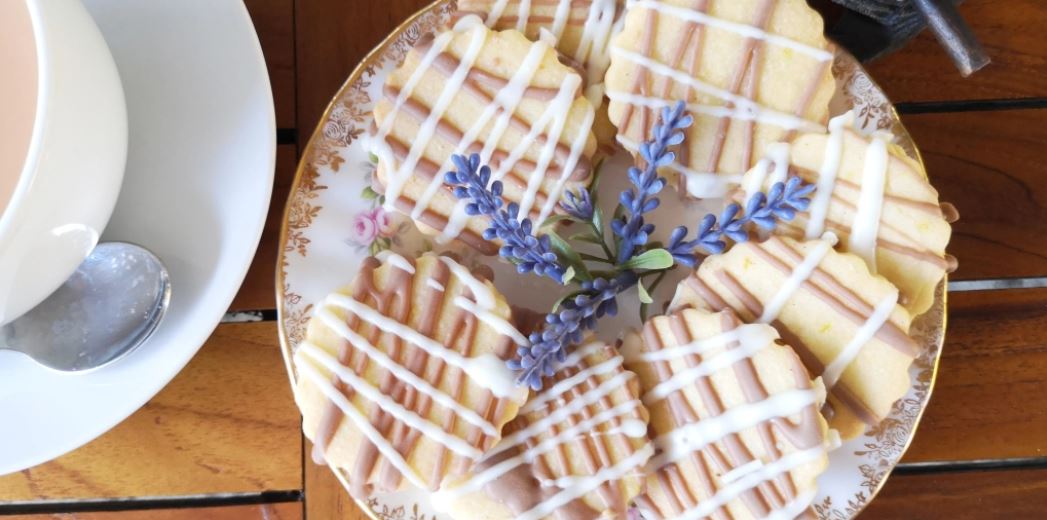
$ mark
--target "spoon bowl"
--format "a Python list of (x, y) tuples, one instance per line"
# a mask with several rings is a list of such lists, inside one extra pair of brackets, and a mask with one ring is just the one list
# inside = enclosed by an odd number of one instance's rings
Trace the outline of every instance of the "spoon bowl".
[(98, 245), (70, 278), (54, 293), (33, 309), (0, 329), (0, 349), (14, 350), (27, 355), (45, 367), (62, 372), (82, 373), (106, 366), (129, 354), (149, 338), (161, 322), (170, 302), (171, 287), (167, 270), (159, 259), (149, 251), (134, 244), (119, 242), (106, 242)]

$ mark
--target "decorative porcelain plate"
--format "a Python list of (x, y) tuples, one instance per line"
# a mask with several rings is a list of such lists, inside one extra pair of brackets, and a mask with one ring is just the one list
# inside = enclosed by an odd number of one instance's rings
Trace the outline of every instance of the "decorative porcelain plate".
[[(419, 38), (443, 25), (454, 8), (452, 0), (438, 0), (405, 22), (361, 62), (332, 101), (305, 150), (286, 209), (281, 238), (282, 246), (278, 277), (281, 346), (292, 382), (296, 377), (290, 359), (303, 336), (314, 305), (334, 289), (350, 283), (363, 258), (386, 249), (409, 255), (440, 248), (417, 232), (410, 221), (384, 211), (370, 186), (374, 168), (362, 138), (372, 124), (372, 109), (386, 76), (398, 65)], [(926, 348), (911, 368), (912, 388), (879, 426), (845, 443), (830, 455), (830, 467), (820, 478), (815, 508), (822, 519), (853, 519), (877, 493), (908, 446), (931, 393), (944, 334), (946, 301), (943, 283), (938, 289), (935, 306), (913, 323), (912, 332), (917, 342)], [(833, 67), (839, 89), (833, 101), (833, 115), (853, 109), (863, 130), (888, 130), (911, 156), (920, 161), (919, 154), (882, 91), (851, 56), (839, 52)], [(479, 257), (463, 246), (448, 245), (470, 264), (488, 264), (495, 272), (495, 285), (516, 304), (538, 309), (548, 308), (559, 291), (532, 278), (516, 276), (513, 268), (495, 258)], [(446, 519), (434, 509), (424, 491), (374, 495), (359, 505), (376, 519)], [(694, 225), (706, 212), (720, 210), (721, 200), (685, 203), (670, 195), (662, 197), (661, 215), (684, 215), (683, 224)], [(637, 302), (623, 302), (618, 319), (597, 332), (611, 340), (626, 326), (639, 325)], [(599, 191), (615, 199), (627, 181), (623, 176), (604, 175)], [(630, 159), (621, 152), (603, 165), (605, 171), (624, 171)], [(670, 298), (676, 283), (669, 279), (651, 296), (663, 302)], [(655, 221), (663, 232), (681, 222), (662, 222)], [(677, 268), (676, 277), (682, 278), (686, 270)], [(345, 485), (345, 475), (335, 473)]]

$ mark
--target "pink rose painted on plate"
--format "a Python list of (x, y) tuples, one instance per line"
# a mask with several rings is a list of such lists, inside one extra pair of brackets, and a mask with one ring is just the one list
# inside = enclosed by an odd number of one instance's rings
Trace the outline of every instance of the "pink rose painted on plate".
[(359, 245), (367, 246), (380, 237), (388, 237), (392, 235), (394, 231), (390, 218), (383, 208), (376, 207), (357, 214), (353, 219), (350, 231), (349, 241)]

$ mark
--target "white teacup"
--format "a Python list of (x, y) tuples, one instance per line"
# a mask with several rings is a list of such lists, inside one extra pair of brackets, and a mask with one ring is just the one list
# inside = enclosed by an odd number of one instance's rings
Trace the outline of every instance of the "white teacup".
[(0, 279), (0, 325), (9, 322), (35, 306), (59, 287), (93, 249), (113, 210), (123, 177), (128, 142), (126, 105), (116, 65), (97, 26), (79, 0), (0, 0), (0, 62), (6, 70), (0, 85)]

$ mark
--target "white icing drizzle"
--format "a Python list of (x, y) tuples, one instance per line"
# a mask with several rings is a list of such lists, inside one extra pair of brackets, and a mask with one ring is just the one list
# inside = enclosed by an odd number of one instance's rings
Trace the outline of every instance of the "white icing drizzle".
[(603, 96), (605, 92), (604, 77), (610, 63), (608, 48), (611, 38), (621, 27), (616, 28), (615, 19), (617, 15), (617, 9), (616, 0), (592, 0), (588, 17), (584, 24), (578, 48), (574, 56), (575, 60), (586, 64), (588, 87), (586, 97), (594, 107), (601, 105)]
[[(690, 385), (698, 378), (707, 376), (732, 365), (742, 360), (749, 358), (770, 345), (775, 337), (768, 331), (761, 332), (751, 328), (739, 330), (739, 346), (725, 351), (703, 361), (698, 365), (676, 373), (670, 378), (659, 383), (643, 396), (644, 403), (649, 406)], [(689, 343), (683, 348), (691, 348)]]
[(502, 360), (492, 354), (485, 354), (477, 357), (467, 358), (419, 332), (384, 315), (364, 304), (348, 296), (340, 294), (332, 294), (327, 297), (324, 304), (343, 308), (355, 314), (364, 320), (385, 332), (393, 334), (451, 365), (462, 370), (477, 384), (490, 391), (499, 398), (509, 397), (516, 393), (515, 377)]
[[(526, 218), (530, 212), (538, 192), (541, 188), (548, 168), (553, 158), (574, 103), (574, 96), (581, 84), (581, 78), (574, 74), (566, 76), (555, 98), (546, 104), (544, 112), (526, 135), (492, 173), (492, 181), (501, 180), (524, 155), (543, 131), (549, 130), (546, 141), (542, 148), (534, 172), (530, 177), (520, 202), (519, 218)], [(544, 216), (539, 223), (554, 209), (562, 194), (562, 188), (578, 164), (588, 140), (588, 132), (584, 130), (590, 125), (595, 115), (593, 107), (588, 105), (586, 117), (587, 124), (581, 127), (571, 147), (569, 156), (562, 166), (562, 175), (549, 195), (549, 201), (543, 211)], [(502, 101), (512, 105), (513, 109), (503, 111), (502, 118), (490, 134), (500, 136), (523, 96), (527, 85), (540, 64), (540, 58), (524, 64), (530, 69), (520, 68), (512, 80), (518, 83), (511, 89), (502, 89), (509, 92)], [(466, 201), (459, 201), (452, 212), (447, 224), (436, 238), (437, 243), (446, 243), (459, 235), (465, 227), (469, 217), (465, 212)], [(481, 162), (487, 162), (500, 139), (489, 138), (481, 155)], [(428, 207), (428, 199), (424, 196), (416, 205), (415, 210)], [(531, 47), (541, 45), (542, 55), (548, 50), (547, 43), (537, 42)], [(437, 191), (430, 186), (426, 193), (430, 198)], [(497, 98), (504, 98), (501, 91)], [(526, 74), (527, 82), (521, 80)], [(443, 180), (434, 178), (434, 183)]]
[(496, 299), (494, 294), (490, 287), (482, 281), (476, 278), (467, 268), (451, 258), (444, 256), (439, 256), (440, 260), (447, 266), (459, 281), (465, 285), (469, 289), (480, 308), (485, 309), (493, 309), (496, 305)]
[(599, 401), (620, 387), (626, 384), (633, 374), (628, 372), (623, 372), (603, 382), (594, 389), (587, 392), (563, 406), (557, 408), (550, 414), (524, 428), (504, 437), (489, 456), (496, 454), (518, 445), (535, 436), (550, 429), (554, 425), (564, 422), (573, 415), (578, 413), (585, 408)]
[(721, 476), (720, 479), (724, 484), (728, 484), (758, 469), (763, 466), (763, 462), (758, 459), (754, 459), (754, 460), (735, 468)]
[(831, 233), (826, 233), (822, 240), (816, 241), (814, 245), (806, 255), (801, 263), (795, 267), (778, 289), (776, 293), (764, 308), (762, 315), (757, 319), (757, 323), (770, 323), (777, 319), (786, 304), (810, 277), (837, 241), (836, 236)]
[(817, 396), (813, 390), (789, 390), (771, 396), (763, 401), (743, 404), (727, 410), (720, 415), (701, 419), (697, 422), (685, 425), (657, 437), (654, 442), (661, 452), (651, 460), (650, 467), (655, 470), (678, 461), (720, 439), (727, 435), (738, 433), (756, 426), (776, 417), (786, 417), (798, 413), (805, 408), (814, 404)]
[(557, 42), (562, 37), (571, 13), (572, 1), (570, 0), (560, 0), (555, 13), (553, 23), (551, 28), (551, 32), (556, 40)]
[[(587, 14), (573, 59), (585, 66), (587, 87), (585, 96), (594, 107), (601, 105), (605, 89), (604, 84), (604, 76), (610, 64), (608, 46), (612, 36), (621, 29), (620, 21), (625, 17), (618, 17), (617, 0), (592, 0), (589, 4)], [(552, 37), (551, 44), (557, 46), (563, 37), (572, 12), (572, 0), (559, 0), (549, 29), (541, 28), (540, 34), (546, 31)], [(494, 28), (503, 16), (507, 5), (506, 1), (498, 1), (491, 7), (485, 22), (489, 27)], [(517, 29), (523, 32), (529, 22), (530, 2), (521, 2), (518, 9)]]
[[(567, 163), (565, 163), (561, 176), (556, 182), (540, 212), (536, 223), (541, 224), (548, 218), (555, 209), (561, 198), (565, 186), (576, 166), (579, 160), (581, 153), (585, 146), (588, 140), (588, 133), (584, 132), (579, 132), (572, 146), (572, 151)], [(595, 120), (595, 110), (589, 109), (584, 117), (582, 128), (590, 128)]]
[(858, 330), (851, 340), (826, 367), (821, 377), (827, 389), (835, 385), (846, 369), (857, 356), (863, 346), (873, 339), (876, 333), (889, 319), (898, 301), (898, 290), (893, 290), (889, 295), (877, 304), (873, 312), (868, 319)]
[[(743, 106), (730, 106), (688, 103), (687, 107), (688, 113), (706, 115), (719, 118), (730, 118), (742, 121), (751, 121), (775, 126), (788, 130), (797, 130), (813, 132), (824, 131), (825, 127), (794, 115), (766, 109), (753, 103)], [(607, 96), (610, 100), (647, 108), (658, 109), (675, 105), (675, 101), (668, 99), (624, 92), (608, 92)]]
[(376, 257), (379, 261), (389, 264), (411, 274), (415, 274), (415, 268), (409, 261), (402, 256), (390, 250), (385, 250), (378, 253)]
[(806, 230), (806, 237), (809, 241), (819, 236), (823, 233), (828, 213), (828, 209), (841, 164), (845, 129), (853, 125), (854, 117), (853, 110), (831, 119), (828, 126), (829, 132), (826, 149), (820, 169), (816, 188), (810, 208), (810, 214)]
[(711, 337), (700, 339), (681, 345), (649, 352), (636, 353), (630, 357), (630, 361), (638, 360), (648, 362), (667, 361), (681, 357), (691, 355), (703, 356), (714, 349), (722, 347), (736, 341), (742, 341), (767, 344), (779, 338), (777, 332), (771, 327), (760, 324), (744, 324), (738, 327)]
[(530, 12), (531, 0), (519, 0), (518, 9), (518, 17), (516, 29), (521, 32), (525, 31), (528, 24)]
[(884, 198), (888, 158), (887, 143), (881, 135), (875, 135), (867, 146), (861, 182), (861, 190), (848, 244), (848, 250), (862, 257), (872, 273), (876, 274), (876, 249)]
[[(477, 16), (466, 16), (455, 25), (454, 32), (471, 32), (471, 39), (455, 70), (446, 81), (434, 105), (421, 123), (404, 161), (387, 175), (385, 208), (391, 211), (434, 135), (439, 123), (464, 84), (469, 72), (473, 68), (486, 40), (487, 30)], [(497, 115), (494, 125), (485, 137), (485, 145), (480, 155), (483, 163), (488, 163), (524, 98), (527, 88), (550, 49), (548, 42), (539, 41), (532, 44), (524, 60), (511, 78), (464, 134), (437, 172), (449, 170), (451, 154), (461, 154), (480, 137), (492, 119)], [(539, 159), (520, 202), (521, 218), (527, 217), (545, 178), (544, 174), (552, 162), (582, 79), (575, 75), (568, 75), (555, 98), (546, 105), (543, 115), (494, 173), (493, 180), (500, 180), (516, 165), (542, 131), (549, 130), (548, 138), (541, 150)], [(378, 130), (374, 139), (376, 152), (388, 165), (396, 164), (391, 148), (385, 141), (392, 129), (392, 122), (427, 70), (431, 68), (438, 55), (446, 50), (451, 41), (452, 33), (442, 33), (434, 42), (397, 97), (391, 112)], [(542, 221), (554, 210), (564, 186), (580, 160), (588, 139), (587, 127), (591, 125), (595, 113), (590, 106), (586, 124), (573, 143), (561, 177), (542, 210)], [(438, 243), (447, 243), (463, 231), (469, 219), (465, 211), (466, 201), (458, 201), (449, 216), (447, 224), (436, 238)], [(440, 174), (433, 177), (413, 207), (410, 216), (417, 221), (429, 207), (444, 183)], [(488, 23), (493, 23), (504, 11), (506, 2), (498, 2), (493, 8)], [(523, 14), (519, 21), (526, 25), (530, 2), (525, 1), (520, 4)]]
[[(423, 77), (426, 71), (430, 69), (438, 56), (446, 50), (455, 35), (451, 32), (444, 32), (435, 38), (431, 47), (422, 57), (418, 66), (411, 74), (394, 102), (390, 113), (377, 130), (374, 137), (371, 141), (375, 153), (383, 163), (390, 166), (396, 164), (393, 151), (386, 139), (392, 130), (396, 117), (406, 102), (413, 94), (415, 89)], [(395, 202), (399, 197), (408, 177), (401, 174), (401, 169), (387, 172), (386, 195), (384, 208), (390, 211), (395, 210)]]
[(612, 46), (611, 54), (630, 61), (660, 75), (665, 76), (679, 83), (685, 84), (697, 91), (729, 102), (735, 105), (737, 110), (742, 110), (757, 114), (761, 117), (772, 117), (784, 121), (792, 120), (795, 116), (763, 106), (756, 102), (743, 96), (715, 86), (694, 77), (687, 72), (679, 70), (638, 53), (616, 46)]
[[(564, 394), (587, 380), (593, 375), (603, 375), (617, 370), (622, 364), (623, 360), (622, 356), (615, 356), (597, 365), (588, 367), (569, 377), (565, 378), (536, 396), (522, 407), (519, 413), (531, 413), (543, 409), (548, 403), (556, 401)], [(595, 343), (598, 347), (603, 348), (603, 343)], [(571, 366), (565, 363), (565, 366)]]
[(327, 398), (337, 406), (342, 412), (356, 427), (398, 471), (402, 475), (410, 482), (420, 489), (427, 489), (428, 485), (422, 477), (415, 472), (400, 454), (371, 423), (331, 382), (309, 363), (296, 362), (297, 372), (316, 385)]
[[(476, 16), (462, 18), (455, 26), (455, 32), (467, 30), (472, 33), (468, 48), (460, 59), (457, 67), (448, 79), (436, 101), (430, 109), (426, 118), (419, 126), (417, 133), (412, 141), (408, 155), (398, 167), (394, 176), (401, 180), (401, 185), (413, 174), (428, 145), (434, 137), (438, 125), (454, 99), (458, 94), (485, 43), (488, 32)], [(412, 213), (412, 218), (418, 218), (427, 205), (419, 201)], [(390, 203), (390, 197), (387, 193), (386, 205)], [(442, 181), (438, 173), (434, 178)]]
[(675, 6), (667, 3), (650, 0), (630, 0), (626, 3), (628, 9), (642, 8), (656, 11), (674, 18), (700, 24), (735, 33), (743, 37), (761, 40), (773, 45), (790, 49), (806, 55), (823, 62), (832, 60), (835, 56), (831, 52), (782, 36), (770, 33), (753, 26), (717, 18), (696, 10)]
[(430, 278), (426, 282), (427, 286), (432, 288), (437, 291), (441, 292), (445, 292), (445, 287), (434, 279)]
[(457, 306), (476, 316), (482, 321), (500, 334), (509, 337), (519, 346), (529, 345), (528, 339), (513, 326), (508, 320), (497, 315), (486, 309), (479, 308), (474, 302), (461, 296), (458, 296), (453, 299), (453, 303)]
[[(499, 432), (496, 427), (472, 410), (463, 406), (450, 396), (436, 388), (427, 381), (404, 367), (373, 345), (365, 338), (349, 328), (344, 322), (328, 309), (324, 308), (318, 311), (316, 315), (323, 323), (351, 343), (355, 349), (361, 352), (378, 365), (391, 373), (399, 380), (413, 387), (421, 393), (429, 396), (438, 404), (453, 411), (469, 423), (479, 428), (487, 435), (498, 436)], [(299, 348), (317, 360), (325, 356), (330, 358), (330, 362), (337, 364), (337, 360), (311, 343), (305, 341)], [(326, 357), (323, 364), (329, 368)]]
[[(494, 125), (486, 137), (483, 149), (480, 154), (481, 163), (487, 164), (509, 126), (510, 120), (523, 100), (527, 87), (532, 80), (542, 60), (550, 48), (545, 42), (536, 42), (531, 45), (525, 58), (508, 83), (496, 95), (492, 103), (486, 106), (481, 114), (465, 132), (453, 151), (439, 168), (438, 172), (447, 171), (451, 165), (451, 156), (464, 153), (467, 147), (474, 143), (483, 131), (493, 116), (501, 109), (501, 113), (495, 121)], [(435, 175), (417, 202), (412, 213), (412, 218), (418, 218), (430, 204), (432, 199), (443, 185), (442, 175)], [(460, 233), (467, 219), (464, 209), (468, 202), (460, 199), (456, 204), (450, 220), (457, 224), (462, 223), (457, 232), (447, 233), (451, 239)]]
[[(460, 92), (469, 73), (473, 68), (486, 40), (488, 32), (476, 16), (468, 16), (459, 21), (455, 27), (456, 32), (466, 27), (473, 34), (469, 46), (460, 60), (455, 70), (444, 85), (435, 103), (419, 126), (418, 132), (410, 144), (409, 154), (399, 166), (397, 176), (410, 177), (434, 136), (439, 123), (455, 98)], [(431, 181), (423, 195), (419, 198), (409, 216), (417, 220), (429, 206), (431, 199), (443, 183), (442, 175), (450, 161), (450, 154)], [(467, 144), (464, 139), (456, 147), (455, 153), (459, 153)], [(473, 129), (466, 133), (472, 133)]]
[[(695, 520), (707, 517), (727, 504), (746, 491), (755, 487), (762, 483), (773, 479), (802, 465), (816, 460), (824, 454), (824, 450), (820, 447), (791, 453), (778, 460), (766, 464), (759, 469), (721, 488), (711, 497), (700, 502), (697, 507), (684, 513), (676, 520)], [(795, 500), (791, 501), (787, 506), (774, 512), (766, 518), (778, 520), (793, 519), (806, 509), (814, 498), (814, 493), (805, 493)]]
[[(305, 343), (301, 348), (303, 353), (337, 376), (340, 380), (348, 385), (363, 398), (373, 403), (405, 425), (420, 432), (458, 454), (476, 460), (484, 453), (461, 438), (447, 433), (442, 427), (408, 409), (392, 398), (384, 394), (378, 388), (356, 374), (318, 347)], [(300, 369), (305, 363), (298, 363)]]
[(488, 14), (486, 22), (492, 28), (503, 15), (508, 3), (508, 0), (497, 0), (492, 6)]
[(598, 488), (606, 482), (620, 479), (630, 472), (644, 464), (653, 453), (652, 445), (648, 444), (620, 462), (610, 467), (603, 467), (591, 476), (577, 478), (571, 485), (517, 517), (517, 520), (539, 520), (554, 512), (559, 508)]
[[(534, 462), (538, 457), (555, 449), (563, 444), (576, 441), (579, 436), (587, 434), (599, 425), (633, 412), (641, 403), (637, 400), (631, 400), (599, 413), (572, 426), (563, 430), (514, 456), (498, 463), (473, 476), (455, 488), (442, 490), (434, 494), (436, 499), (443, 502), (448, 502), (480, 490), (486, 485), (519, 466)], [(486, 458), (492, 457), (496, 454), (523, 444), (533, 436), (509, 436), (502, 440)], [(543, 431), (551, 427), (553, 423), (545, 422)], [(646, 434), (646, 427), (642, 434), (635, 437), (641, 437)]]
[(771, 186), (779, 182), (784, 182), (788, 176), (790, 153), (790, 145), (786, 143), (775, 143), (767, 146), (767, 157), (761, 159), (744, 180), (742, 187), (745, 194), (745, 202), (747, 202), (766, 185)]

